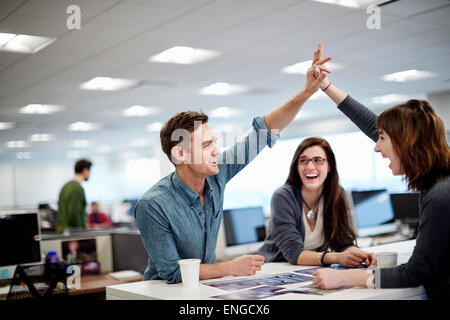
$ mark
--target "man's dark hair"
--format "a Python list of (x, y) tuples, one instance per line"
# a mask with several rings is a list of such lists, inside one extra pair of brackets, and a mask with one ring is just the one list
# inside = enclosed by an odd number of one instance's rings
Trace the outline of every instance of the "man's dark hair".
[(90, 170), (91, 166), (92, 166), (92, 162), (88, 160), (84, 159), (80, 159), (82, 160), (78, 160), (75, 165), (75, 173), (82, 173), (85, 168), (86, 170), (86, 168)]
[(202, 124), (208, 122), (208, 116), (201, 111), (200, 112), (192, 111), (188, 111), (184, 112), (180, 112), (176, 114), (165, 123), (160, 132), (160, 137), (162, 149), (172, 163), (171, 152), (172, 148), (182, 141), (182, 137), (178, 137), (178, 139), (173, 139), (172, 134), (175, 130), (180, 129), (184, 129), (193, 132), (195, 128), (194, 129), (195, 122), (201, 122)]

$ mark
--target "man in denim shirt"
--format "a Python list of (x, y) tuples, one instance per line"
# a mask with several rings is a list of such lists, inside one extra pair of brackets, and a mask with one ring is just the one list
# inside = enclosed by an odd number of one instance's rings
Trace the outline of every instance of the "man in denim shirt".
[[(230, 261), (216, 263), (215, 249), (223, 210), (223, 202), (226, 183), (248, 164), (267, 145), (272, 146), (279, 137), (278, 133), (291, 122), (307, 99), (318, 90), (321, 78), (315, 79), (311, 68), (307, 74), (305, 87), (286, 103), (270, 112), (264, 117), (255, 117), (251, 131), (244, 139), (222, 154), (216, 145), (216, 138), (213, 131), (207, 122), (208, 118), (205, 114), (197, 112), (186, 112), (178, 113), (165, 124), (160, 133), (163, 150), (175, 166), (175, 171), (162, 179), (148, 190), (136, 204), (135, 215), (144, 245), (149, 255), (149, 263), (144, 275), (144, 280), (163, 279), (170, 283), (181, 282), (181, 274), (177, 260), (197, 257), (200, 261), (200, 280), (232, 275), (252, 275), (262, 267), (265, 257), (258, 255), (245, 255)], [(321, 70), (329, 72), (322, 64), (332, 59), (327, 57), (319, 62)]]

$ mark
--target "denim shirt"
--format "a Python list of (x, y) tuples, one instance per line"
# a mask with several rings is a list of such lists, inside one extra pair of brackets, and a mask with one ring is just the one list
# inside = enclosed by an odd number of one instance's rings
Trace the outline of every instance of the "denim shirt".
[(211, 264), (216, 262), (215, 250), (223, 209), (224, 192), (226, 183), (248, 164), (266, 145), (273, 146), (280, 136), (270, 132), (266, 125), (263, 117), (256, 117), (253, 121), (253, 127), (245, 138), (224, 152), (220, 154), (218, 161), (219, 174), (206, 177), (204, 193), (204, 202), (202, 206), (200, 195), (183, 182), (175, 171), (162, 179), (148, 190), (140, 199), (137, 204), (134, 213), (144, 246), (149, 254), (149, 262), (144, 274), (143, 280), (163, 279), (170, 283), (175, 283), (181, 281), (181, 274), (177, 260), (189, 258), (199, 258), (203, 264)]

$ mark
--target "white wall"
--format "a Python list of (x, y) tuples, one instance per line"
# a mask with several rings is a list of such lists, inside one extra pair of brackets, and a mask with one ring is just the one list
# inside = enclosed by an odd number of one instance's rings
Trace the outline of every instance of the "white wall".
[(13, 164), (0, 164), (0, 178), (2, 182), (2, 187), (0, 193), (0, 207), (13, 207), (17, 206), (24, 207), (34, 207), (40, 202), (55, 202), (60, 189), (64, 183), (73, 177), (73, 164), (70, 160), (66, 162), (51, 163), (45, 162), (17, 162)]
[[(25, 160), (11, 164), (0, 163), (0, 179), (2, 186), (0, 190), (0, 208), (23, 207), (35, 207), (42, 202), (48, 202), (54, 207), (56, 206), (60, 190), (64, 184), (73, 178), (75, 160), (68, 159), (58, 162), (29, 161)], [(121, 201), (126, 198), (138, 198), (152, 185), (159, 180), (161, 176), (159, 163), (164, 163), (156, 158), (146, 158), (135, 159), (105, 159), (101, 160), (94, 158), (89, 181), (83, 183), (84, 188), (88, 202), (99, 201), (105, 204)], [(163, 173), (167, 174), (170, 167), (166, 166)]]
[(14, 165), (3, 163), (0, 166), (0, 179), (1, 183), (0, 194), (0, 207), (9, 206), (15, 202), (15, 198), (14, 200), (15, 195), (14, 188), (15, 190), (13, 175), (14, 175), (13, 166)]

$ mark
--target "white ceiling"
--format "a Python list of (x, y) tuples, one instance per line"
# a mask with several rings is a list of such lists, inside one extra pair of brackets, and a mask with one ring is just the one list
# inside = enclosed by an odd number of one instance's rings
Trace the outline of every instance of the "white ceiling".
[[(381, 7), (381, 30), (369, 30), (365, 24), (369, 16), (364, 9), (355, 9), (310, 1), (283, 0), (1, 0), (0, 5), (0, 32), (47, 36), (58, 38), (49, 46), (33, 55), (0, 52), (0, 121), (17, 122), (16, 128), (0, 132), (0, 161), (16, 161), (16, 152), (31, 151), (35, 160), (64, 159), (74, 139), (89, 139), (93, 146), (79, 151), (86, 156), (95, 156), (100, 145), (109, 145), (114, 157), (120, 152), (133, 150), (129, 141), (143, 137), (158, 146), (159, 134), (146, 132), (147, 124), (157, 121), (163, 122), (177, 111), (200, 108), (207, 113), (216, 107), (226, 106), (243, 110), (245, 115), (234, 118), (209, 120), (213, 127), (229, 124), (237, 128), (248, 127), (253, 116), (263, 114), (286, 101), (304, 85), (304, 76), (281, 73), (283, 67), (310, 59), (319, 41), (324, 43), (324, 53), (346, 67), (330, 75), (331, 81), (375, 110), (381, 106), (371, 105), (371, 97), (392, 93), (416, 95), (450, 91), (450, 2), (445, 0), (400, 0)], [(149, 63), (148, 57), (177, 45), (183, 45), (220, 51), (220, 57), (195, 65), (180, 65)], [(80, 84), (96, 76), (122, 77), (141, 80), (144, 84), (131, 90), (113, 92), (87, 91), (78, 89)], [(220, 81), (252, 86), (255, 92), (224, 97), (198, 95), (199, 88)], [(308, 101), (302, 112), (308, 121), (341, 117), (332, 102), (327, 99)], [(381, 75), (408, 69), (417, 69), (438, 73), (438, 77), (422, 81), (395, 83), (381, 81)], [(19, 108), (31, 103), (67, 105), (66, 111), (50, 115), (27, 115), (18, 113)], [(13, 140), (28, 140), (30, 135), (37, 133), (55, 134), (56, 140), (50, 143), (34, 142), (27, 149), (7, 149), (6, 142)], [(165, 112), (143, 118), (122, 117), (122, 110), (133, 105), (160, 106)], [(81, 30), (68, 30), (66, 26), (66, 8), (73, 3), (81, 8)], [(104, 123), (104, 130), (92, 132), (68, 132), (68, 125), (76, 120)], [(290, 129), (291, 134), (303, 133), (301, 117)], [(328, 130), (319, 126), (312, 130), (319, 134)]]

